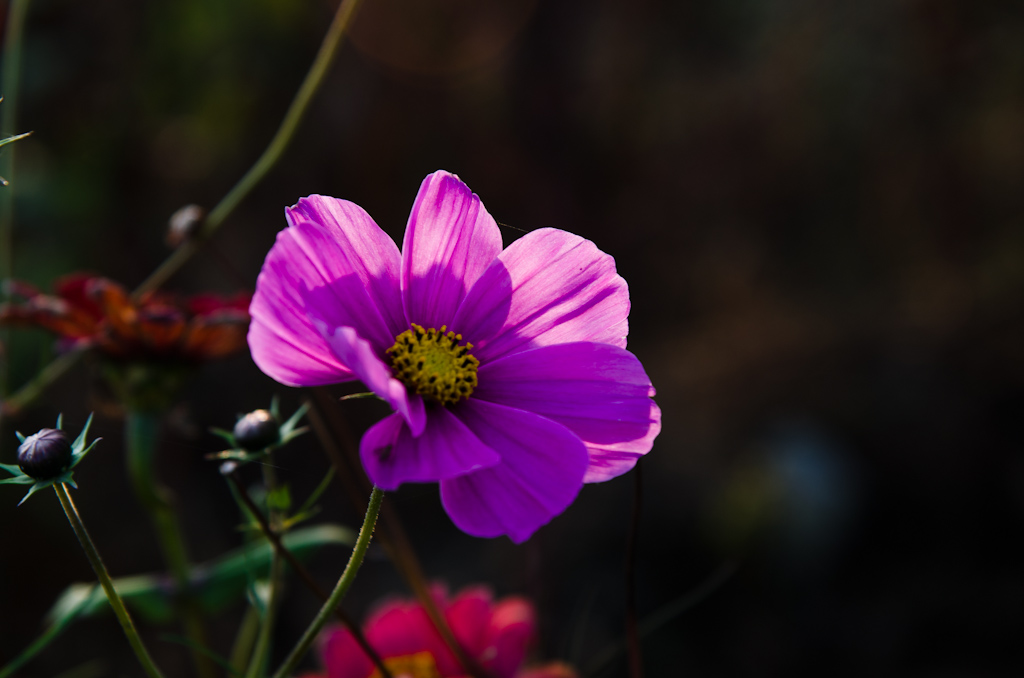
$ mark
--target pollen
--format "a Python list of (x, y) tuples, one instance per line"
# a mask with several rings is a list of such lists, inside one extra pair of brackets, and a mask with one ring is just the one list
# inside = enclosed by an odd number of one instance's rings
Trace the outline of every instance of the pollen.
[(452, 405), (468, 397), (477, 385), (477, 371), (480, 361), (470, 354), (471, 343), (461, 344), (463, 335), (450, 331), (443, 324), (439, 331), (434, 328), (427, 329), (412, 323), (412, 328), (398, 335), (395, 344), (387, 350), (393, 374), (415, 393), (444, 405)]
[[(395, 678), (443, 678), (436, 665), (434, 657), (427, 651), (422, 651), (413, 654), (384, 658), (383, 663)], [(380, 670), (375, 670), (369, 678), (381, 678)]]

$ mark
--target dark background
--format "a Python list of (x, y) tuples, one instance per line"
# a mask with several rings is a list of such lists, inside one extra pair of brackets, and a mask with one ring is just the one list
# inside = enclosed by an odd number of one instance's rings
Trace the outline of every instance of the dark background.
[[(523, 231), (549, 225), (578, 233), (613, 255), (632, 292), (630, 345), (657, 386), (665, 426), (642, 470), (644, 498), (637, 567), (642, 620), (734, 563), (739, 567), (727, 582), (647, 637), (644, 646), (650, 676), (1016, 676), (1024, 672), (1024, 560), (1018, 551), (1024, 524), (1024, 6), (1020, 2), (740, 0), (692, 1), (369, 0), (283, 161), (167, 288), (180, 292), (250, 289), (289, 204), (317, 192), (354, 200), (399, 241), (419, 182), (438, 167), (459, 173), (503, 226), (506, 245)], [(285, 0), (165, 0), (146, 2), (35, 0), (25, 29), (20, 127), (35, 134), (16, 146), (15, 194), (14, 275), (46, 288), (61, 274), (85, 268), (135, 286), (168, 254), (162, 236), (168, 215), (187, 202), (212, 207), (256, 158), (275, 130), (325, 31), (335, 3)], [(625, 547), (635, 479), (630, 475), (585, 489), (575, 504), (523, 546), (464, 536), (445, 518), (434, 486), (405, 487), (393, 497), (430, 575), (458, 587), (475, 582), (534, 597), (542, 617), (538, 658), (563, 658), (583, 668), (622, 634)], [(179, 498), (195, 559), (207, 559), (239, 544), (237, 512), (207, 453), (220, 447), (206, 431), (281, 394), (287, 413), (304, 397), (267, 379), (244, 354), (203, 368), (161, 431), (160, 473)], [(65, 585), (93, 578), (55, 499), (46, 493), (18, 508), (19, 488), (0, 488), (0, 665), (37, 636), (45, 613)], [(77, 474), (79, 507), (115, 576), (156, 570), (162, 561), (122, 471), (120, 419), (102, 407), (94, 429), (104, 440)], [(141, 675), (112, 616), (79, 625), (21, 675)], [(101, 399), (87, 364), (52, 386), (43, 400), (0, 433), (0, 461), (14, 460), (14, 426), (26, 433), (51, 424), (59, 410), (74, 431)], [(316, 485), (328, 466), (313, 435), (278, 454), (279, 473), (299, 497)], [(53, 356), (53, 341), (41, 332), (17, 331), (11, 336), (11, 383), (22, 384)], [(404, 589), (390, 564), (378, 557), (368, 562), (346, 607), (360, 616), (375, 599)], [(279, 658), (309, 621), (317, 603), (294, 583), (277, 634)], [(171, 676), (191, 671), (185, 652), (146, 627), (147, 640)], [(335, 489), (325, 498), (322, 519), (356, 525), (358, 517)], [(324, 584), (336, 578), (347, 554), (334, 548), (312, 563)], [(378, 405), (359, 401), (345, 405), (357, 432), (384, 413)], [(213, 642), (226, 654), (241, 607), (216, 621)], [(626, 675), (621, 655), (599, 675)]]

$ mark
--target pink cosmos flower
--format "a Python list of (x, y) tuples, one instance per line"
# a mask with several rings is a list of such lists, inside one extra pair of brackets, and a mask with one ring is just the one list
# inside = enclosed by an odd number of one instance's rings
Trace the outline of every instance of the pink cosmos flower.
[(506, 535), (519, 543), (568, 507), (585, 482), (602, 482), (628, 471), (651, 447), (660, 429), (660, 411), (652, 399), (654, 389), (639, 360), (625, 349), (629, 300), (626, 282), (616, 273), (614, 260), (591, 242), (561, 230), (545, 228), (528, 233), (503, 250), (499, 228), (476, 195), (454, 175), (439, 171), (425, 178), (411, 212), (401, 251), (361, 207), (347, 201), (313, 194), (285, 211), (289, 227), (281, 231), (263, 266), (250, 309), (252, 319), (248, 339), (254, 361), (268, 375), (289, 386), (312, 386), (359, 379), (396, 411), (367, 430), (359, 452), (367, 474), (378, 487), (391, 491), (404, 482), (440, 482), (442, 504), (456, 525), (469, 534), (488, 537)]
[[(439, 607), (461, 647), (493, 678), (575, 678), (575, 673), (564, 664), (552, 664), (519, 671), (536, 630), (533, 606), (523, 598), (510, 597), (494, 602), (488, 589), (481, 587), (468, 588), (450, 601), (439, 586), (433, 591)], [(452, 678), (464, 675), (461, 667), (434, 627), (420, 602), (399, 600), (387, 603), (374, 612), (364, 627), (364, 636), (394, 675), (415, 678)], [(373, 664), (348, 631), (340, 627), (325, 629), (320, 638), (321, 657), (327, 678), (366, 678), (377, 675)]]

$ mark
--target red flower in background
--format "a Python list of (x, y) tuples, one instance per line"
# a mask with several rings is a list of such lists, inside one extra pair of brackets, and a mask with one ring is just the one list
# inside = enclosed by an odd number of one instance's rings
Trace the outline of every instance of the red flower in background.
[[(532, 605), (523, 598), (510, 597), (494, 602), (490, 591), (484, 587), (473, 587), (464, 590), (451, 601), (440, 587), (433, 592), (439, 606), (460, 645), (493, 678), (575, 678), (575, 673), (562, 663), (520, 671), (535, 632), (535, 613)], [(422, 605), (414, 601), (397, 600), (386, 603), (371, 615), (364, 628), (366, 638), (396, 678), (455, 678), (465, 676), (458, 662), (434, 627)], [(376, 675), (374, 665), (347, 630), (338, 627), (325, 630), (321, 637), (320, 647), (327, 678), (369, 678)]]
[(8, 283), (10, 295), (18, 301), (0, 306), (0, 323), (41, 327), (58, 334), (74, 347), (93, 347), (106, 356), (118, 360), (160, 361), (194, 363), (226, 356), (243, 348), (249, 320), (248, 307), (252, 295), (246, 293), (226, 298), (210, 295), (199, 295), (183, 300), (170, 295), (150, 294), (135, 302), (122, 286), (109, 279), (81, 274), (73, 274), (60, 279), (54, 284), (55, 295), (47, 295), (28, 284), (14, 281)]

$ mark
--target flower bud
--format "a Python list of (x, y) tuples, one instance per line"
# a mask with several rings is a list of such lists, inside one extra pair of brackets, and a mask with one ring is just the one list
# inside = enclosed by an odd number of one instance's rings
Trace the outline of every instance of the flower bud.
[(280, 441), (280, 432), (278, 423), (272, 413), (264, 409), (260, 409), (249, 413), (238, 420), (233, 430), (233, 435), (238, 446), (249, 452), (254, 452), (262, 450)]
[(166, 240), (167, 244), (172, 247), (177, 247), (197, 234), (203, 225), (206, 213), (199, 205), (190, 204), (178, 209), (169, 219)]
[(45, 428), (32, 435), (27, 437), (18, 448), (17, 460), (19, 466), (24, 473), (39, 480), (47, 480), (56, 477), (66, 469), (72, 460), (72, 447), (67, 435), (60, 429)]

